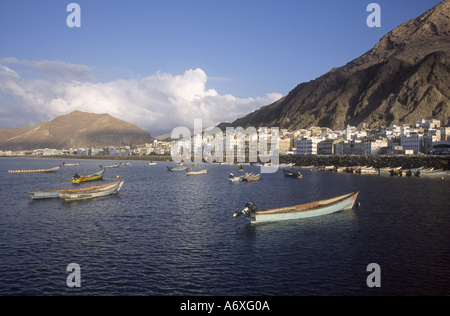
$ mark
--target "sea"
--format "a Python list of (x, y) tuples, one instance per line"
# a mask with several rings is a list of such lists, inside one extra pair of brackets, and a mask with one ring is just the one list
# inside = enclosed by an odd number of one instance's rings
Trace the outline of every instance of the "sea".
[[(119, 161), (12, 158), (0, 158), (0, 296), (87, 296), (232, 297), (364, 296), (450, 296), (450, 174), (443, 176), (398, 177), (302, 170), (303, 179), (286, 178), (281, 171), (262, 175), (261, 181), (249, 183), (229, 183), (228, 174), (238, 174), (236, 165), (200, 164), (199, 169), (209, 169), (205, 175), (188, 176), (183, 172), (166, 172), (166, 166), (177, 166), (172, 162), (160, 162), (151, 166), (145, 161), (132, 161), (125, 167), (106, 170), (103, 180), (79, 185), (86, 186), (124, 180), (124, 185), (118, 194), (90, 200), (70, 202), (58, 199), (32, 201), (27, 191), (75, 188), (70, 179), (74, 173), (87, 174), (100, 170), (100, 165), (113, 165)], [(244, 218), (233, 218), (234, 212), (242, 210), (247, 202), (252, 201), (260, 210), (300, 204), (333, 197), (359, 190), (359, 207), (325, 216), (274, 223), (252, 224)], [(52, 167), (64, 163), (79, 162), (79, 166), (62, 166), (59, 172), (46, 174), (9, 174), (8, 169), (31, 169)], [(259, 172), (259, 166), (244, 166), (245, 172)], [(71, 269), (71, 264), (76, 264), (80, 270)], [(78, 278), (78, 286), (69, 283)]]

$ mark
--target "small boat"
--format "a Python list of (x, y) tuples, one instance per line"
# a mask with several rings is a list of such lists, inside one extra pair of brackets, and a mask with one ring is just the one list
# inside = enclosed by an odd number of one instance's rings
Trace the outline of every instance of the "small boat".
[(186, 169), (186, 174), (189, 175), (198, 175), (205, 174), (207, 173), (207, 169), (200, 170), (196, 171), (191, 171), (193, 170)]
[(98, 167), (103, 168), (117, 168), (121, 167), (117, 164), (114, 165), (106, 166), (101, 165)]
[(228, 178), (230, 182), (236, 183), (239, 182), (243, 182), (244, 180), (244, 176), (234, 176), (234, 174), (232, 173), (230, 173)]
[(303, 169), (301, 170), (306, 169), (304, 170), (309, 169), (315, 169), (319, 168), (313, 165), (309, 166), (303, 166), (293, 165), (292, 168), (297, 169)]
[(378, 169), (374, 168), (368, 168), (364, 169), (361, 169), (360, 172), (362, 174), (378, 174), (380, 173)]
[(61, 166), (55, 166), (57, 167), (38, 169), (19, 170), (8, 170), (9, 173), (46, 173), (57, 172), (60, 170)]
[(65, 166), (79, 166), (79, 163), (66, 163), (64, 161), (62, 165)]
[(176, 168), (168, 166), (166, 168), (167, 171), (185, 171), (189, 168), (185, 167), (174, 167)]
[(244, 176), (244, 181), (248, 182), (252, 182), (259, 181), (261, 178), (261, 174), (249, 174), (247, 172)]
[(68, 202), (73, 201), (83, 200), (106, 196), (117, 193), (121, 188), (124, 182), (125, 181), (118, 181), (120, 182), (116, 182), (116, 185), (108, 189), (96, 189), (88, 190), (84, 192), (80, 193), (63, 193), (59, 194), (59, 198), (63, 199)]
[(243, 172), (244, 170), (245, 169), (241, 166), (238, 167), (238, 172)]
[(29, 191), (27, 195), (30, 195), (33, 200), (38, 199), (48, 199), (59, 198), (60, 194), (80, 194), (85, 193), (91, 191), (107, 191), (115, 187), (116, 187), (118, 182), (114, 182), (114, 183), (105, 184), (101, 185), (81, 188), (74, 189), (60, 190), (33, 191)]
[(359, 192), (356, 192), (329, 199), (308, 203), (300, 205), (259, 211), (252, 202), (247, 203), (245, 208), (240, 212), (236, 212), (233, 216), (237, 218), (243, 216), (249, 219), (254, 223), (279, 221), (313, 217), (331, 214), (336, 212), (353, 208), (357, 199)]
[(103, 178), (104, 173), (106, 169), (103, 169), (99, 171), (88, 175), (81, 175), (77, 173), (72, 177), (72, 183), (76, 184), (80, 183), (85, 182), (100, 180)]
[(148, 162), (148, 165), (157, 165), (157, 163), (155, 162)]
[(328, 166), (320, 166), (319, 169), (321, 171), (333, 171), (335, 169), (334, 165), (330, 165)]
[(299, 172), (296, 172), (289, 170), (283, 168), (282, 170), (284, 174), (285, 177), (295, 178), (300, 179), (302, 178), (302, 174), (298, 171)]
[(438, 169), (430, 168), (434, 170), (423, 172), (423, 170), (420, 174), (420, 175), (425, 176), (442, 176), (447, 175), (447, 172), (442, 169)]

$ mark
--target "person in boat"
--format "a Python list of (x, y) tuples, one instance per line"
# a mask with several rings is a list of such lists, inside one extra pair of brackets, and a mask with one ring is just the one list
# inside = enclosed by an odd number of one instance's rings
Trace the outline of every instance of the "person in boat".
[(76, 174), (72, 177), (75, 179), (78, 179), (82, 176), (78, 173), (74, 173)]

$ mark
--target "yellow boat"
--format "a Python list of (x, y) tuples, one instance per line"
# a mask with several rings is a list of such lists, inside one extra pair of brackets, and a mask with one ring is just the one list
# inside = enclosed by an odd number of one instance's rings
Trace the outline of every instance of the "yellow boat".
[(77, 172), (72, 178), (72, 183), (76, 184), (84, 182), (99, 180), (101, 180), (103, 177), (105, 170), (106, 169), (103, 169), (99, 171), (88, 175), (79, 175)]

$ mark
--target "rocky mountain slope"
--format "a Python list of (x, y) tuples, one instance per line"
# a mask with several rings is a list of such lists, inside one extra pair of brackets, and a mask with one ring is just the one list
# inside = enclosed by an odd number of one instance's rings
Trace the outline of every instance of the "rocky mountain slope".
[(218, 126), (223, 129), (227, 126), (253, 126), (280, 127), (292, 130), (314, 126), (329, 127), (333, 129), (342, 129), (348, 124), (355, 125), (363, 122), (372, 127), (394, 124), (412, 123), (420, 119), (436, 118), (448, 123), (450, 112), (450, 0), (445, 0), (419, 17), (406, 22), (384, 36), (372, 50), (342, 67), (335, 69), (313, 81), (300, 84), (282, 99), (245, 116), (232, 123), (224, 123)]
[(77, 111), (75, 111), (69, 114), (57, 117), (51, 121), (40, 124), (36, 126), (7, 129), (0, 129), (0, 150), (27, 150), (41, 148), (53, 148), (58, 149), (81, 148), (93, 147), (100, 148), (108, 146), (121, 146), (152, 142), (153, 138), (149, 134), (136, 126), (106, 114), (95, 114)]

